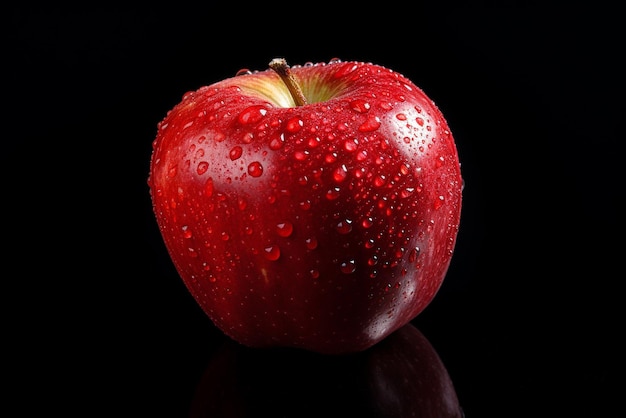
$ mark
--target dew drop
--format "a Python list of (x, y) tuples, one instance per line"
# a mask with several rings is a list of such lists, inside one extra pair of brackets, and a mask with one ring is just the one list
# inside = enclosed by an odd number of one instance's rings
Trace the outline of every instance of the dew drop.
[(239, 123), (244, 124), (244, 125), (258, 123), (266, 115), (267, 111), (263, 106), (259, 105), (255, 105), (247, 108), (239, 114), (238, 119)]
[(249, 174), (253, 177), (258, 177), (262, 175), (263, 171), (263, 167), (260, 162), (256, 161), (251, 163), (248, 166), (248, 174)]
[(329, 200), (333, 200), (337, 199), (340, 195), (340, 189), (338, 188), (332, 188), (327, 191), (325, 197)]
[(277, 224), (276, 229), (277, 234), (282, 237), (286, 237), (290, 236), (293, 232), (293, 224), (290, 222), (285, 222)]
[(265, 248), (264, 249), (263, 253), (265, 257), (265, 258), (271, 261), (275, 261), (279, 259), (281, 253), (280, 252), (280, 248), (276, 245), (271, 245)]
[(346, 178), (348, 173), (347, 169), (345, 165), (341, 165), (343, 166), (337, 168), (333, 173), (333, 179), (337, 182), (343, 182)]
[(326, 163), (330, 164), (331, 163), (335, 162), (337, 158), (337, 154), (333, 152), (334, 153), (330, 153), (326, 154), (324, 159)]
[[(358, 67), (356, 63), (347, 63), (339, 69), (333, 76), (334, 78), (338, 78), (343, 77), (349, 74), (357, 69)], [(342, 61), (338, 58), (334, 58), (328, 62), (331, 64), (334, 63), (339, 63)]]
[(284, 136), (283, 134), (279, 135), (281, 136), (275, 137), (270, 140), (269, 147), (272, 150), (277, 150), (283, 147), (285, 141)]
[(294, 153), (294, 158), (298, 161), (303, 161), (308, 157), (309, 153), (308, 151), (303, 151), (299, 150), (295, 152)]
[(315, 279), (319, 278), (320, 274), (318, 270), (314, 269), (312, 269), (311, 268), (310, 273), (311, 278)]
[(420, 248), (419, 247), (415, 247), (409, 252), (409, 256), (408, 258), (409, 262), (414, 263), (416, 260), (420, 252)]
[(358, 143), (357, 139), (349, 139), (344, 142), (344, 149), (349, 152), (353, 152), (357, 149), (358, 145)]
[(177, 172), (177, 165), (173, 165), (169, 168), (167, 176), (170, 178), (172, 178), (176, 176)]
[(311, 237), (306, 239), (305, 240), (305, 244), (307, 249), (312, 250), (318, 247), (318, 242), (317, 238), (313, 237)]
[(355, 111), (359, 113), (363, 113), (367, 112), (370, 108), (370, 104), (364, 100), (360, 99), (357, 99), (350, 102), (350, 108)]
[(407, 118), (405, 114), (403, 113), (398, 113), (397, 115), (396, 113), (396, 118), (399, 120), (403, 121), (407, 120)]
[(444, 196), (442, 195), (440, 195), (434, 202), (433, 206), (436, 211), (438, 209), (443, 205), (444, 201)]
[(377, 187), (381, 187), (386, 184), (386, 179), (384, 175), (378, 175), (374, 180), (374, 185)]
[(241, 141), (246, 144), (250, 144), (252, 142), (254, 138), (254, 134), (251, 132), (245, 132), (242, 136)]
[(352, 230), (352, 221), (348, 219), (341, 221), (334, 227), (340, 234), (347, 234), (351, 232)]
[(187, 225), (186, 225), (182, 227), (183, 235), (184, 238), (188, 239), (192, 237), (192, 232)]
[(381, 123), (379, 118), (378, 117), (370, 116), (367, 121), (362, 124), (358, 129), (361, 132), (371, 132), (376, 130), (380, 127)]
[(362, 227), (368, 229), (366, 228), (370, 228), (373, 224), (373, 219), (370, 217), (366, 217), (368, 218), (364, 218), (361, 223)]
[(234, 161), (241, 157), (243, 150), (241, 146), (235, 146), (230, 150), (229, 155), (230, 159)]
[(422, 117), (418, 117), (417, 116), (416, 121), (419, 126), (423, 126), (424, 124), (424, 119)]
[(198, 175), (202, 175), (203, 174), (207, 171), (209, 166), (208, 162), (204, 161), (203, 161), (199, 163), (196, 170)]
[(402, 198), (406, 198), (410, 196), (415, 192), (415, 188), (411, 187), (407, 187), (400, 192), (400, 197)]
[(352, 259), (341, 263), (340, 268), (341, 272), (345, 274), (349, 274), (353, 273), (356, 269), (356, 265), (355, 260)]
[(235, 75), (237, 76), (248, 75), (253, 73), (248, 69), (246, 68), (241, 68), (243, 69), (238, 70)]
[(290, 133), (295, 133), (299, 131), (302, 127), (304, 122), (300, 119), (296, 117), (294, 117), (287, 121), (285, 129)]
[(214, 189), (214, 185), (213, 180), (212, 178), (208, 178), (204, 186), (204, 192), (207, 197), (211, 197), (213, 195)]

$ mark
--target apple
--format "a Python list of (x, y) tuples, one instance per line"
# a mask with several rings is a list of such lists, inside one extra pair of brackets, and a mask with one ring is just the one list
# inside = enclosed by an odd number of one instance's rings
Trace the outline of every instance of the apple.
[(216, 417), (278, 416), (317, 417), (328, 415), (351, 417), (393, 417), (460, 418), (464, 416), (453, 382), (443, 362), (427, 338), (413, 324), (407, 324), (376, 345), (360, 352), (339, 356), (329, 356), (309, 351), (277, 348), (261, 349), (248, 348), (228, 339), (214, 350), (192, 396), (190, 411), (191, 418)]
[(333, 60), (329, 62), (289, 66), (284, 59), (276, 58), (262, 71), (241, 71), (234, 76), (185, 94), (158, 124), (150, 162), (148, 184), (155, 217), (170, 258), (189, 291), (214, 324), (231, 338), (249, 347), (291, 346), (327, 354), (355, 352), (369, 348), (416, 317), (435, 297), (449, 268), (459, 230), (463, 183), (455, 140), (442, 113), (430, 98), (410, 80), (388, 68), (365, 62)]

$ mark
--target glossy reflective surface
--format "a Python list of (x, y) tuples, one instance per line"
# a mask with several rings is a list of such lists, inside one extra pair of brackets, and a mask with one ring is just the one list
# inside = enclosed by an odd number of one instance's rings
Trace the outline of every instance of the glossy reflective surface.
[(408, 325), (371, 349), (355, 355), (328, 356), (286, 349), (269, 350), (247, 349), (228, 340), (210, 356), (208, 364), (196, 389), (191, 405), (190, 417), (238, 417), (266, 415), (313, 417), (328, 415), (341, 416), (385, 417), (389, 416), (450, 417), (461, 417), (462, 413), (453, 384), (443, 364), (431, 344), (414, 326)]
[[(616, 417), (624, 414), (623, 247), (625, 205), (622, 94), (623, 79), (621, 14), (596, 10), (594, 5), (549, 10), (543, 6), (447, 8), (444, 2), (407, 11), (392, 3), (360, 8), (361, 18), (319, 3), (278, 31), (265, 3), (236, 4), (236, 10), (216, 12), (211, 1), (193, 8), (171, 3), (167, 9), (100, 6), (66, 9), (29, 3), (11, 5), (3, 25), (4, 102), (1, 158), (3, 223), (2, 287), (6, 396), (17, 416), (193, 417), (218, 410), (225, 416), (248, 416), (256, 410), (269, 410), (276, 416), (338, 416), (325, 409), (332, 400), (345, 416), (402, 416), (455, 410), (456, 400), (467, 417)], [(147, 182), (149, 158), (157, 123), (184, 93), (244, 68), (259, 69), (281, 54), (291, 62), (327, 61), (335, 57), (373, 61), (398, 70), (421, 86), (441, 107), (457, 140), (465, 183), (463, 212), (455, 256), (440, 292), (404, 335), (344, 361), (290, 352), (258, 352), (235, 346), (214, 328), (189, 295), (167, 256), (151, 210)]]

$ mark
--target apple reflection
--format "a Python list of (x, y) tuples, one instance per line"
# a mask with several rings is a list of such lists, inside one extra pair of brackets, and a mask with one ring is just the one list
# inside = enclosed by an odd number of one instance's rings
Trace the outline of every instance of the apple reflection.
[(443, 363), (431, 344), (415, 326), (408, 324), (366, 351), (349, 355), (331, 356), (290, 349), (254, 349), (245, 347), (229, 340), (214, 352), (196, 390), (191, 407), (191, 418), (272, 416), (289, 417), (310, 417), (329, 416), (455, 418), (464, 417), (453, 384)]

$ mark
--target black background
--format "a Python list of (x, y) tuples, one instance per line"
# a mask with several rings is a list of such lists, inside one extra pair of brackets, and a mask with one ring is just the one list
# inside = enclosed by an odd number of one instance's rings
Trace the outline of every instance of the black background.
[(616, 417), (624, 413), (623, 318), (622, 304), (624, 237), (623, 114), (623, 24), (617, 11), (589, 7), (499, 6), (477, 2), (463, 8), (414, 4), (410, 7), (392, 3), (348, 5), (340, 11), (331, 4), (284, 4), (188, 5), (178, 2), (145, 8), (107, 4), (68, 8), (36, 5), (10, 6), (3, 19), (2, 203), (5, 223), (3, 289), (7, 373), (22, 417), (38, 407), (49, 413), (120, 416), (186, 417), (193, 392), (213, 350), (224, 338), (197, 307), (173, 269), (156, 228), (146, 182), (151, 148), (157, 123), (185, 92), (233, 75), (241, 68), (265, 69), (271, 58), (283, 56), (292, 64), (340, 59), (374, 62), (403, 73), (426, 91), (444, 112), (457, 142), (465, 182), (463, 215), (456, 251), (446, 281), (432, 304), (412, 322), (434, 346), (447, 368), (467, 417), (568, 416)]

